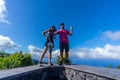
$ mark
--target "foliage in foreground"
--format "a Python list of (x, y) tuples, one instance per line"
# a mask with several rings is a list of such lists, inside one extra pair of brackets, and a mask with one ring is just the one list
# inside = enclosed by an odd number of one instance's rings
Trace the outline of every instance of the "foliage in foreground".
[[(63, 58), (62, 60), (63, 64), (70, 65), (72, 64), (72, 61), (71, 60), (64, 57)], [(60, 64), (60, 57), (58, 56), (56, 60), (56, 64)]]
[(0, 70), (13, 68), (22, 67), (26, 66), (33, 65), (33, 62), (30, 54), (26, 53), (27, 54), (23, 54), (21, 50), (20, 52), (17, 52), (13, 54), (9, 55), (5, 54), (7, 53), (0, 52)]

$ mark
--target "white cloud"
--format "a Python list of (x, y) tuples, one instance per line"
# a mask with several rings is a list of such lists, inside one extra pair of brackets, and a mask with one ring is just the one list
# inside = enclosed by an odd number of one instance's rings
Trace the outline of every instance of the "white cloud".
[(30, 53), (32, 57), (32, 58), (37, 59), (39, 59), (40, 55), (41, 55), (43, 50), (39, 48), (32, 45), (29, 45), (28, 48)]
[[(79, 58), (81, 58), (86, 59), (84, 58), (89, 59), (87, 58), (94, 59), (120, 59), (120, 45), (116, 46), (108, 44), (107, 44), (103, 47), (89, 48), (79, 48), (71, 49), (70, 52), (70, 57)], [(40, 55), (41, 54), (43, 50), (31, 45), (28, 47), (31, 54), (33, 58), (38, 59), (39, 59)], [(60, 56), (59, 55), (59, 50), (55, 50), (55, 52), (54, 50), (52, 54), (53, 56), (54, 57)]]
[(31, 52), (41, 52), (42, 50), (32, 45), (29, 45), (28, 48), (30, 51)]
[(6, 5), (4, 4), (6, 4), (5, 0), (0, 0), (0, 22), (8, 24), (10, 24), (10, 22), (6, 19), (7, 17), (7, 12)]
[(116, 46), (108, 44), (107, 44), (103, 47), (89, 48), (77, 48), (77, 49), (73, 51), (75, 52), (71, 54), (76, 54), (76, 58), (78, 56), (80, 58), (85, 58), (98, 59), (120, 59), (120, 45)]
[(5, 49), (17, 49), (19, 45), (18, 46), (15, 42), (14, 44), (14, 40), (13, 42), (9, 37), (6, 37), (2, 35), (0, 35), (0, 48)]
[(114, 44), (112, 43), (116, 44), (120, 44), (120, 31), (119, 30), (117, 31), (107, 31), (98, 33), (98, 35), (94, 38), (90, 40), (86, 41), (86, 43), (88, 46), (95, 45), (102, 45), (103, 47), (103, 43), (105, 45), (106, 43), (110, 43)]
[(120, 40), (120, 31), (114, 31), (116, 32), (110, 31), (105, 31), (107, 32), (103, 32), (103, 36), (111, 40), (116, 40), (114, 41)]
[[(32, 45), (29, 45), (28, 48), (29, 51), (32, 57), (32, 58), (37, 59), (39, 59), (43, 51), (43, 49), (41, 49)], [(54, 52), (53, 50), (52, 57), (57, 57), (59, 54), (59, 50), (55, 50)], [(45, 56), (46, 57), (48, 57), (47, 53), (48, 55), (48, 52), (47, 52)]]

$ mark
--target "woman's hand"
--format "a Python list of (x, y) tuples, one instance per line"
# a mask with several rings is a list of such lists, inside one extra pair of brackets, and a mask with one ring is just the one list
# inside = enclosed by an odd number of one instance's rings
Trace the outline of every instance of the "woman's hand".
[(53, 36), (54, 40), (56, 37), (57, 36)]
[(46, 34), (44, 33), (46, 32), (42, 32), (42, 35)]
[(49, 31), (50, 30), (45, 30), (47, 31), (43, 31), (42, 34), (43, 35)]

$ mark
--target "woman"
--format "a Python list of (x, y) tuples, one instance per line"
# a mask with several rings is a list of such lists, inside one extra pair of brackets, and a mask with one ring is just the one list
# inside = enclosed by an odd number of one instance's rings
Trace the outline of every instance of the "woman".
[(50, 29), (43, 32), (42, 33), (46, 38), (45, 46), (42, 54), (39, 61), (38, 65), (41, 67), (42, 66), (41, 62), (42, 64), (42, 60), (45, 54), (49, 47), (49, 58), (48, 56), (49, 60), (48, 59), (49, 63), (48, 61), (49, 66), (53, 65), (51, 61), (52, 54), (52, 50), (54, 46), (54, 40), (52, 39), (55, 39), (56, 35), (55, 37), (55, 33), (56, 29), (55, 26), (52, 26)]

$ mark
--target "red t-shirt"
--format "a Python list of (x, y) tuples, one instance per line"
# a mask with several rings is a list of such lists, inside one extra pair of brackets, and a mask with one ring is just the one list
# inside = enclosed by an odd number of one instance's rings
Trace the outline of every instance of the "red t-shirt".
[(59, 30), (55, 33), (60, 35), (60, 43), (68, 43), (69, 42), (68, 39), (68, 35), (70, 34), (68, 30), (61, 30), (63, 29)]

